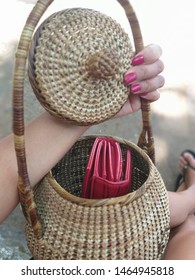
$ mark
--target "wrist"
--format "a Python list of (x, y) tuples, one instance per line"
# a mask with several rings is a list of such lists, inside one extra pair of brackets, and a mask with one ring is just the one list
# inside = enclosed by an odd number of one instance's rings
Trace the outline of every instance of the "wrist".
[(84, 126), (71, 123), (59, 118), (53, 116), (47, 112), (44, 112), (42, 116), (49, 125), (54, 128), (58, 128), (62, 130), (63, 133), (63, 131), (67, 132), (67, 130), (77, 132), (81, 134), (88, 130), (90, 128), (89, 124), (88, 126)]

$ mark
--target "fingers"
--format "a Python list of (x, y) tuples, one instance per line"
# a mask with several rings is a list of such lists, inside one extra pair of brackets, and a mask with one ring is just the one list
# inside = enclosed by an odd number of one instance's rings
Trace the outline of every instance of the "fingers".
[(144, 98), (144, 99), (149, 101), (152, 102), (153, 102), (159, 99), (160, 98), (160, 94), (158, 90), (154, 90), (156, 91), (153, 91), (146, 93), (139, 94), (139, 97)]
[(163, 76), (159, 74), (164, 70), (164, 66), (163, 62), (159, 58), (162, 53), (160, 46), (153, 44), (146, 47), (133, 58), (132, 63), (133, 67), (129, 69), (126, 73), (124, 77), (124, 83), (129, 86), (130, 92), (134, 94), (139, 94), (143, 98), (153, 101), (157, 100), (159, 97), (159, 93), (156, 91), (164, 85), (165, 81)]
[(140, 81), (152, 78), (153, 77), (160, 74), (164, 69), (164, 65), (162, 61), (159, 58), (158, 60), (150, 64), (145, 64), (137, 66), (135, 66), (127, 71), (127, 76), (130, 73), (135, 73), (136, 77), (136, 81)]
[(135, 66), (129, 69), (126, 73), (124, 77), (124, 81), (126, 85), (130, 85), (134, 83), (139, 81), (143, 81), (149, 79), (158, 75), (164, 70), (164, 66), (163, 62), (159, 59), (158, 60), (151, 64), (145, 64), (137, 66)]
[(163, 86), (165, 81), (163, 76), (159, 75), (153, 78), (144, 80), (139, 82), (133, 83), (130, 88), (131, 93), (137, 94), (150, 92), (153, 91), (157, 90), (157, 89), (162, 87)]
[(185, 168), (184, 167), (188, 165), (189, 164), (190, 166), (194, 166), (195, 168), (195, 159), (192, 154), (191, 154), (187, 152), (186, 152), (180, 156), (179, 163), (179, 167), (181, 171)]
[(163, 71), (164, 67), (163, 62), (159, 59), (162, 53), (160, 46), (152, 44), (143, 49), (142, 51), (135, 55), (132, 61), (132, 67), (125, 73), (124, 78), (124, 83), (128, 86), (131, 93), (127, 101), (119, 112), (114, 116), (117, 117), (122, 116), (131, 113), (135, 112), (141, 108), (141, 101), (140, 97), (145, 99), (151, 102), (156, 101), (160, 96), (158, 89), (164, 85), (164, 77), (159, 74)]
[(135, 65), (133, 66), (139, 65), (143, 63), (148, 64), (150, 64), (158, 60), (162, 54), (162, 50), (160, 46), (155, 44), (151, 44), (147, 46), (134, 57), (132, 61), (132, 65)]

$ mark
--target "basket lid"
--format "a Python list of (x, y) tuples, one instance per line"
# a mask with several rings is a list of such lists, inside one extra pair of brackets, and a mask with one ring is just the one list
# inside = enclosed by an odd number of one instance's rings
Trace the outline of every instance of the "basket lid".
[(56, 13), (47, 18), (40, 26), (37, 30), (32, 41), (29, 56), (29, 76), (34, 92), (38, 99), (45, 109), (55, 116), (67, 121), (81, 125), (86, 125), (98, 123), (110, 118), (118, 112), (128, 98), (129, 91), (123, 82), (123, 78), (124, 74), (130, 66), (133, 53), (131, 43), (129, 37), (118, 23), (110, 17), (99, 12), (90, 9), (76, 8), (64, 10)]

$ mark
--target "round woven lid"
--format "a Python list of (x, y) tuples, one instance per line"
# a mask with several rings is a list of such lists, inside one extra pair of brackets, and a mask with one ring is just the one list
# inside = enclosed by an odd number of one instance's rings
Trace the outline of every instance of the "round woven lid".
[(94, 10), (78, 8), (68, 9), (56, 13), (47, 18), (36, 31), (32, 42), (29, 54), (29, 77), (34, 91), (38, 99), (46, 110), (55, 116), (67, 121), (81, 125), (87, 125), (101, 122), (112, 117), (119, 111), (127, 99), (129, 92), (123, 81), (124, 74), (130, 66), (133, 53), (131, 44), (128, 36), (117, 22), (110, 17)]

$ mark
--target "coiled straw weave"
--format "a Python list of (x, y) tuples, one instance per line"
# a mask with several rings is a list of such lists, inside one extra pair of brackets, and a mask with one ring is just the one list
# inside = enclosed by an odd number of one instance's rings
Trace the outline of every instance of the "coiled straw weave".
[[(24, 115), (24, 81), (27, 57), (29, 57), (29, 75), (33, 90), (44, 107), (52, 114), (67, 121), (79, 124), (98, 123), (110, 117), (118, 111), (128, 97), (127, 90), (123, 83), (123, 74), (129, 66), (132, 48), (126, 36), (117, 24), (107, 17), (91, 10), (75, 9), (57, 13), (48, 18), (37, 30), (33, 39), (33, 33), (41, 17), (53, 0), (38, 0), (28, 18), (21, 35), (16, 54), (13, 88), (13, 128), (16, 154), (18, 166), (18, 190), (21, 204), (26, 221), (26, 234), (28, 246), (35, 259), (160, 259), (167, 243), (169, 234), (169, 211), (167, 193), (162, 179), (154, 164), (154, 146), (150, 116), (150, 107), (147, 101), (141, 100), (141, 107), (143, 127), (138, 142), (138, 146), (124, 139), (112, 137), (119, 142), (124, 157), (127, 149), (131, 150), (133, 165), (132, 192), (120, 197), (96, 200), (84, 199), (80, 197), (84, 173), (92, 146), (96, 136), (90, 136), (80, 139), (56, 166), (41, 181), (36, 187), (32, 188), (29, 180), (26, 155)], [(119, 4), (123, 7), (131, 27), (136, 53), (144, 47), (138, 21), (134, 11), (128, 0), (118, 0)], [(74, 28), (73, 22), (78, 26), (77, 15), (83, 30), (78, 32)], [(70, 29), (64, 33), (67, 17)], [(53, 41), (60, 43), (54, 48)], [(80, 41), (84, 43), (84, 48), (79, 45)], [(70, 37), (74, 40), (68, 44)], [(62, 44), (64, 36), (66, 40)], [(94, 18), (93, 24), (90, 19)]]
[(81, 125), (86, 125), (100, 122), (116, 114), (121, 108), (127, 99), (129, 94), (129, 89), (123, 84), (123, 75), (130, 66), (133, 51), (131, 45), (128, 35), (124, 32), (120, 25), (111, 18), (99, 12), (87, 9), (75, 8), (58, 12), (46, 19), (38, 29), (35, 34), (31, 48), (29, 59), (29, 75), (32, 86), (37, 97), (43, 106), (52, 114), (67, 121)]
[(133, 165), (133, 173), (132, 192), (124, 196), (107, 199), (86, 199), (80, 198), (85, 170), (91, 149), (96, 136), (87, 136), (77, 142), (69, 152), (65, 156), (40, 183), (36, 187), (34, 193), (38, 213), (42, 226), (43, 236), (40, 240), (35, 237), (31, 226), (27, 224), (26, 231), (28, 239), (28, 246), (33, 255), (37, 259), (145, 259), (160, 259), (163, 253), (169, 237), (169, 217), (167, 193), (162, 180), (158, 172), (147, 155), (141, 149), (129, 142), (119, 138), (113, 137), (120, 143), (124, 159), (127, 149), (131, 150)]

